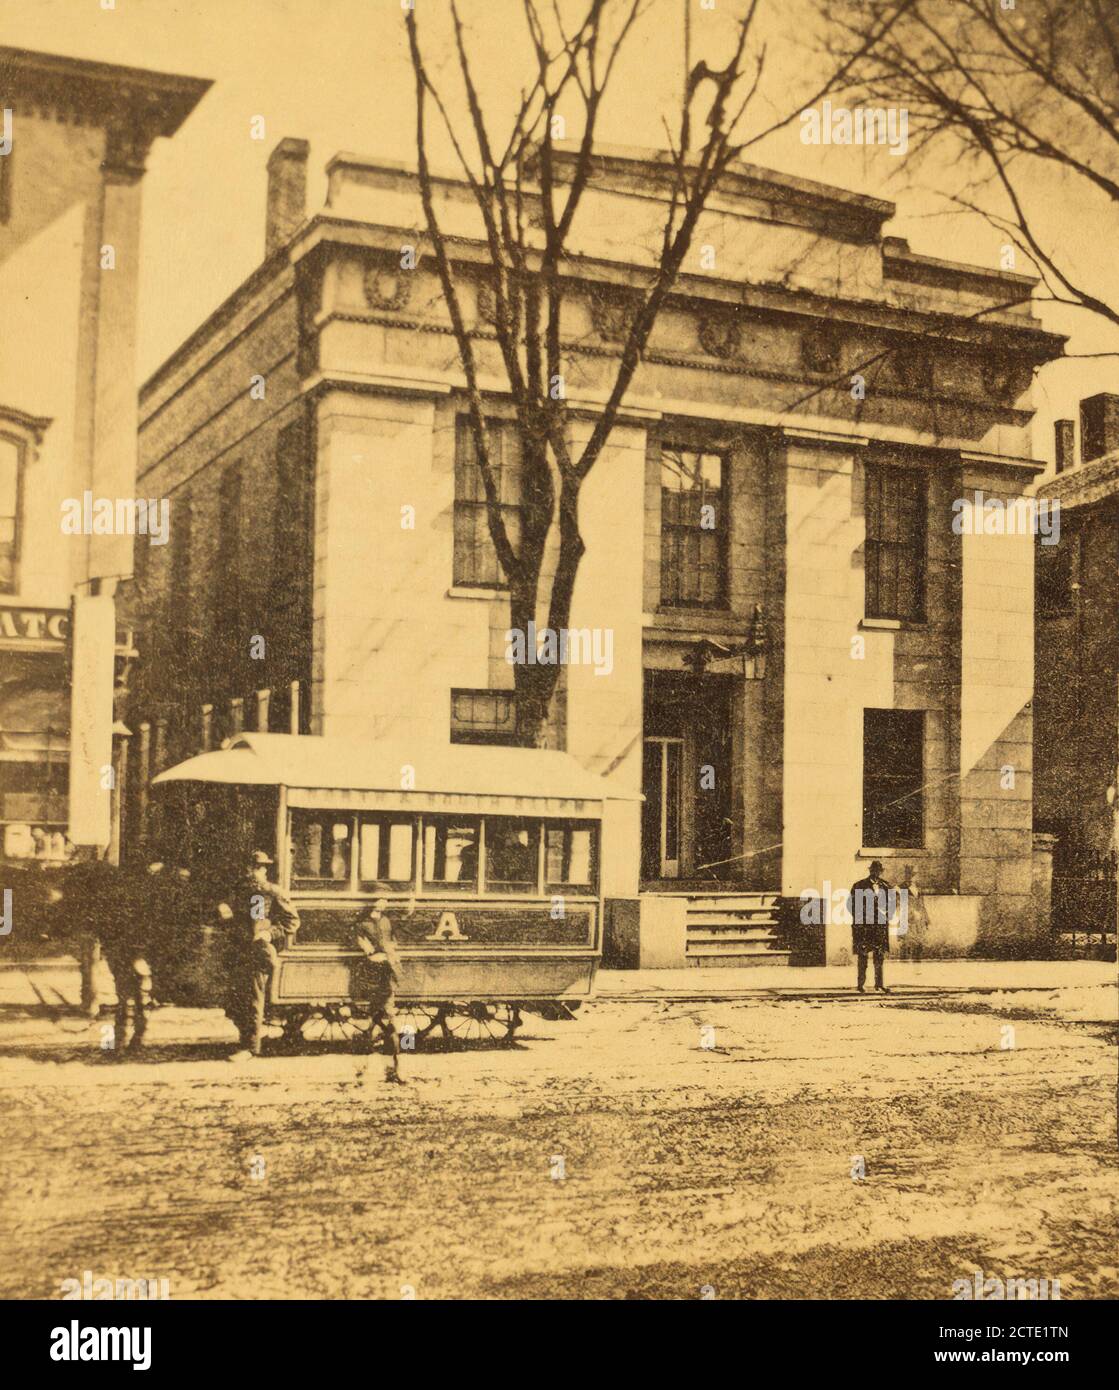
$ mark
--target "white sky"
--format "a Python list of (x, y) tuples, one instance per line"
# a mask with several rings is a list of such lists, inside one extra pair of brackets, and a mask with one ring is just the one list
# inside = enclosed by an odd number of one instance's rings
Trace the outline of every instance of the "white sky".
[[(176, 138), (156, 143), (145, 182), (139, 354), (140, 378), (145, 378), (258, 263), (263, 253), (266, 159), (281, 136), (299, 136), (311, 141), (310, 207), (324, 201), (326, 162), (338, 149), (414, 161), (414, 96), (400, 0), (116, 0), (114, 9), (102, 9), (110, 0), (0, 0), (0, 43), (211, 78), (214, 86)], [(895, 200), (900, 214), (885, 230), (908, 238), (915, 252), (998, 266), (1002, 237), (980, 219), (933, 216), (930, 198), (906, 186), (905, 162), (886, 150), (803, 146), (796, 120), (784, 135), (750, 153), (754, 162)], [(631, 37), (600, 127), (603, 142), (663, 146), (663, 121), (678, 100), (683, 78), (683, 0), (649, 0), (650, 9)], [(818, 80), (811, 52), (821, 0), (761, 0), (769, 66), (749, 130), (759, 129), (813, 97)], [(488, 110), (504, 111), (526, 71), (521, 0), (461, 0)], [(1045, 369), (1034, 391), (1038, 410), (1035, 453), (1051, 459), (1051, 419), (1075, 413), (1080, 396), (1119, 387), (1119, 358), (1064, 363)], [(1064, 207), (1059, 185), (1049, 190), (1054, 225), (1086, 267), (1116, 246), (1115, 226), (1103, 210)], [(746, 0), (715, 0), (713, 11), (692, 0), (693, 60), (704, 56), (720, 67), (729, 29)], [(1073, 334), (1070, 351), (1088, 352), (1119, 348), (1119, 334), (1051, 307), (1043, 314), (1047, 327)], [(446, 54), (446, 0), (415, 0), (430, 54)], [(266, 119), (265, 140), (250, 139), (250, 121), (260, 114)], [(951, 189), (952, 169), (940, 174)]]

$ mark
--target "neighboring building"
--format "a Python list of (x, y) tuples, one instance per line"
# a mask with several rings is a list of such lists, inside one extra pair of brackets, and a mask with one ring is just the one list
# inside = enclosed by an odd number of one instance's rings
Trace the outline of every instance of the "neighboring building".
[[(783, 959), (769, 922), (775, 899), (846, 889), (873, 856), (928, 892), (943, 949), (1023, 950), (1032, 937), (1032, 547), (1029, 535), (956, 534), (953, 503), (976, 495), (1014, 500), (1042, 468), (1029, 457), (1030, 377), (1062, 347), (1031, 315), (1029, 278), (922, 257), (882, 231), (893, 204), (743, 165), (730, 171), (695, 236), (693, 258), (656, 326), (618, 426), (585, 486), (580, 511), (586, 544), (570, 623), (612, 635), (611, 671), (569, 666), (551, 720), (554, 741), (646, 802), (618, 807), (603, 875), (608, 899), (639, 903), (642, 936), (668, 961), (702, 960)], [(306, 143), (285, 139), (271, 157), (265, 262), (146, 383), (141, 396), (141, 490), (172, 499), (172, 544), (147, 554), (142, 655), (132, 717), (146, 751), (135, 767), (139, 800), (151, 774), (244, 726), (410, 742), (418, 765), (455, 741), (508, 743), (513, 722), (513, 672), (505, 657), (508, 619), (471, 457), (455, 345), (432, 264), (401, 270), (401, 249), (422, 239), (414, 175), (389, 161), (339, 155), (330, 162), (326, 210), (306, 217)], [(640, 248), (669, 191), (665, 164), (632, 151), (605, 151), (596, 162), (578, 260), (570, 261), (566, 393), (592, 416), (613, 372), (631, 287), (648, 273)], [(517, 457), (491, 329), (486, 246), (471, 230), (469, 193), (449, 179), (439, 185), (490, 396), (507, 508), (517, 509)], [(848, 928), (832, 923), (826, 949), (837, 960), (849, 943)], [(716, 269), (698, 272), (702, 248), (714, 248)]]
[[(156, 137), (174, 135), (209, 86), (205, 81), (0, 46), (0, 103), (4, 116), (0, 182), (0, 859), (66, 859), (76, 844), (103, 851), (115, 832), (115, 798), (105, 768), (113, 759), (113, 688), (129, 649), (114, 602), (115, 587), (133, 571), (131, 534), (90, 534), (95, 499), (126, 502), (134, 498), (136, 464), (135, 349), (141, 184), (147, 152)], [(62, 525), (67, 498), (91, 519), (69, 534)]]
[(1077, 463), (1074, 421), (1056, 422), (1056, 475), (1038, 488), (1038, 498), (1059, 509), (1059, 544), (1037, 547), (1037, 593), (1035, 829), (1053, 839), (1053, 923), (1077, 948), (1114, 947), (1118, 882), (1116, 849), (1119, 773), (1119, 395), (1104, 392), (1083, 401), (1080, 408), (1081, 458)]

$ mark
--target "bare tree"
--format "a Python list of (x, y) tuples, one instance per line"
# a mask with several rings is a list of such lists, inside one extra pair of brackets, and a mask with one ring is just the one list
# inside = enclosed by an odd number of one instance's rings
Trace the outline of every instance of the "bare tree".
[[(582, 0), (581, 18), (567, 24), (559, 1), (521, 0), (529, 47), (534, 56), (531, 84), (522, 90), (505, 135), (499, 140), (477, 84), (456, 0), (449, 10), (468, 119), (461, 135), (424, 59), (416, 8), (405, 14), (416, 92), (418, 175), (426, 225), (465, 380), (469, 425), (486, 502), (488, 527), (509, 592), (511, 628), (527, 634), (529, 623), (546, 612), (546, 626), (556, 632), (567, 627), (578, 568), (585, 549), (579, 518), (580, 489), (610, 436), (657, 319), (685, 261), (700, 216), (721, 177), (746, 147), (793, 119), (796, 112), (745, 139), (738, 133), (762, 75), (765, 52), (753, 33), (758, 0), (751, 0), (736, 28), (721, 70), (698, 61), (689, 72), (665, 160), (670, 184), (656, 252), (633, 298), (612, 382), (585, 442), (575, 447), (564, 381), (570, 344), (564, 322), (565, 294), (570, 294), (576, 265), (571, 233), (594, 170), (599, 114), (617, 62), (647, 0)], [(433, 106), (446, 127), (478, 211), (492, 264), (495, 335), (519, 437), (522, 471), (519, 535), (512, 535), (503, 512), (486, 421), (475, 337), (465, 319), (449, 237), (437, 211), (429, 153), (429, 111)], [(518, 663), (514, 670), (519, 743), (542, 744), (560, 672), (555, 664)], [(579, 135), (565, 151), (556, 139), (560, 106)], [(554, 568), (544, 569), (553, 524), (558, 534)]]
[[(1075, 237), (1054, 238), (1054, 227), (1068, 228), (1068, 210), (1090, 203), (1119, 214), (1119, 11), (1112, 0), (842, 0), (831, 13), (830, 57), (850, 61), (848, 93), (877, 104), (905, 107), (918, 153), (939, 146), (952, 155), (955, 187), (944, 195), (959, 209), (980, 213), (1023, 251), (1044, 281), (1046, 299), (1080, 308), (1119, 326), (1119, 301), (1103, 279), (1077, 263)], [(1046, 173), (1064, 176), (1063, 217), (1053, 218), (1053, 180)]]

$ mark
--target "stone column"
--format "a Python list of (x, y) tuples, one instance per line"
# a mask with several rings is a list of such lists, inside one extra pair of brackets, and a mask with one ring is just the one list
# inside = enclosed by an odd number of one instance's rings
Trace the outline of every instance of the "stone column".
[[(804, 892), (824, 896), (831, 904), (861, 873), (863, 709), (893, 706), (894, 632), (860, 630), (865, 608), (863, 567), (858, 562), (865, 539), (865, 521), (853, 504), (853, 488), (859, 441), (825, 437), (815, 441), (790, 435), (786, 448), (786, 586), (784, 628), (784, 700), (782, 893), (796, 901)], [(829, 964), (847, 959), (851, 945), (850, 925), (841, 921), (827, 923), (825, 947)]]
[[(588, 633), (601, 659), (597, 665), (583, 659), (567, 668), (567, 750), (590, 770), (605, 775), (611, 786), (634, 799), (606, 803), (602, 868), (604, 897), (632, 897), (638, 890), (640, 867), (640, 807), (643, 719), (643, 687), (644, 527), (638, 523), (644, 513), (646, 428), (629, 425), (615, 427), (581, 489), (580, 520), (586, 547), (575, 582), (570, 620), (572, 631)], [(575, 424), (573, 446), (578, 451), (594, 426), (588, 419)], [(627, 517), (632, 524), (620, 526), (619, 519)]]

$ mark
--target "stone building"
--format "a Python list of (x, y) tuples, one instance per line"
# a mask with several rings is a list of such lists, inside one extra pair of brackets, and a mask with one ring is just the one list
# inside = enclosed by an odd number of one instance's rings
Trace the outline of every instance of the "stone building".
[[(134, 528), (116, 526), (118, 499), (126, 513), (136, 491), (136, 328), (141, 186), (147, 152), (156, 138), (173, 136), (209, 86), (205, 81), (0, 46), (0, 561), (0, 862), (67, 859), (79, 845), (97, 853), (111, 847), (118, 828), (114, 777), (105, 770), (119, 763), (125, 744), (114, 738), (114, 683), (129, 655), (126, 618), (117, 608), (117, 586), (131, 574)], [(109, 503), (114, 522), (93, 521), (96, 502)]]
[(1119, 768), (1119, 394), (1101, 393), (1083, 401), (1080, 407), (1081, 447), (1077, 458), (1075, 422), (1066, 419), (1056, 423), (1056, 474), (1038, 489), (1038, 498), (1060, 511), (1059, 544), (1037, 546), (1036, 759), (1035, 826), (1053, 845), (1053, 925), (1078, 949), (1115, 948), (1117, 870), (1116, 851)]
[[(645, 803), (618, 803), (603, 875), (618, 955), (653, 963), (782, 961), (789, 947), (776, 934), (777, 903), (845, 889), (873, 857), (929, 894), (932, 949), (1022, 950), (1032, 933), (1032, 538), (953, 525), (977, 495), (1013, 501), (1041, 468), (1029, 455), (1031, 372), (1062, 349), (1032, 315), (1028, 277), (921, 256), (883, 230), (893, 204), (743, 164), (732, 169), (697, 229), (692, 256), (657, 324), (610, 443), (585, 483), (580, 514), (586, 543), (571, 626), (610, 635), (611, 661), (566, 666), (552, 716), (552, 739)], [(463, 423), (463, 380), (435, 272), (423, 249), (415, 175), (393, 162), (340, 153), (329, 163), (326, 207), (307, 214), (305, 142), (285, 139), (270, 157), (265, 260), (142, 388), (141, 489), (172, 498), (171, 545), (146, 554), (142, 659), (132, 719), (142, 736), (137, 782), (243, 726), (408, 742), (420, 762), (456, 741), (507, 743), (513, 719), (507, 609)], [(577, 429), (588, 428), (615, 370), (620, 335), (670, 188), (664, 160), (621, 148), (598, 157), (569, 274), (565, 382)], [(494, 341), (486, 254), (462, 183), (438, 183), (503, 459), (503, 506), (518, 507), (516, 446)], [(842, 958), (849, 929), (834, 920), (825, 927), (829, 959)], [(405, 247), (420, 248), (415, 270), (401, 269)]]

